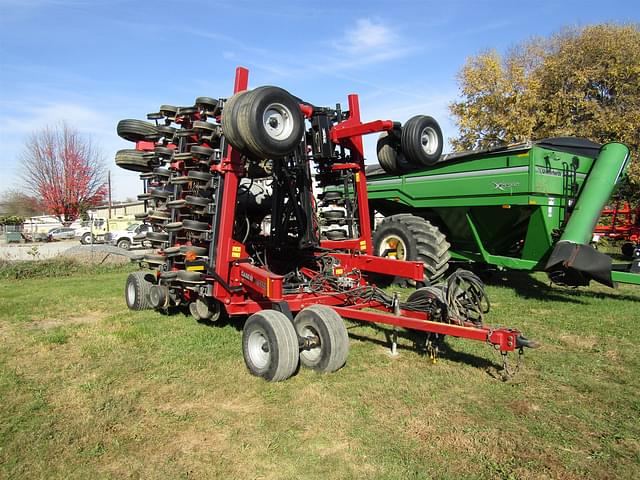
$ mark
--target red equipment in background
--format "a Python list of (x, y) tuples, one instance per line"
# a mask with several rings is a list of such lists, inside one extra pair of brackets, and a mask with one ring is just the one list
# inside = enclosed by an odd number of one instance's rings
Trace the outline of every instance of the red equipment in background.
[(608, 206), (602, 211), (600, 219), (594, 230), (594, 234), (606, 237), (614, 240), (625, 241), (621, 248), (623, 254), (628, 257), (632, 257), (635, 245), (640, 244), (640, 203), (634, 210), (628, 202), (616, 202), (612, 207)]

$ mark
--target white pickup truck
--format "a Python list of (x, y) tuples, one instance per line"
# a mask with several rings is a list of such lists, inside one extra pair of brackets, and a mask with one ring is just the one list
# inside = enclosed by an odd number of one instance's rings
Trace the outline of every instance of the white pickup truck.
[(152, 230), (151, 226), (147, 224), (134, 223), (130, 225), (124, 230), (119, 230), (111, 231), (105, 234), (105, 243), (117, 246), (118, 247), (127, 250), (134, 246), (141, 246), (144, 240), (141, 236)]

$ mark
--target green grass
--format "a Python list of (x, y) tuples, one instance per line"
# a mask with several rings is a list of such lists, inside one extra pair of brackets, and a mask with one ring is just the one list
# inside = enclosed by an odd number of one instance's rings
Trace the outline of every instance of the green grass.
[(451, 478), (638, 478), (640, 472), (640, 361), (638, 357), (640, 287), (568, 289), (547, 286), (544, 276), (515, 273), (496, 279), (488, 289), (493, 305), (489, 322), (517, 327), (543, 343), (542, 349), (527, 352), (524, 369), (509, 383), (498, 380), (499, 354), (483, 343), (447, 338), (447, 348), (436, 364), (412, 349), (409, 339), (402, 339), (399, 359), (388, 357), (383, 329), (349, 324), (351, 348), (347, 366), (335, 374), (319, 375), (304, 369), (285, 383), (271, 384), (247, 374), (241, 355), (241, 332), (236, 326), (210, 327), (184, 316), (128, 311), (123, 301), (124, 270), (93, 274), (81, 273), (63, 277), (0, 281), (0, 478)]

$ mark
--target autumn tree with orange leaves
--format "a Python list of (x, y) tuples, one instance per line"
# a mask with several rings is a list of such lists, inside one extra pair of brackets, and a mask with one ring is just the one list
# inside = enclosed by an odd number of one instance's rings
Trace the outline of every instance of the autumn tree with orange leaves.
[(103, 156), (90, 139), (84, 137), (76, 130), (63, 124), (53, 128), (45, 128), (32, 134), (25, 144), (25, 149), (21, 157), (22, 176), (25, 191), (37, 199), (44, 211), (57, 217), (64, 222), (75, 220), (90, 208), (99, 204), (103, 201), (107, 192), (105, 180), (106, 170)]

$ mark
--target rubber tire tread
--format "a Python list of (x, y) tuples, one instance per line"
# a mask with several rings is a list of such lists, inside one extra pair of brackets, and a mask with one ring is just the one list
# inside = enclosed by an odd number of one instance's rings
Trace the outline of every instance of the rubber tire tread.
[(160, 135), (155, 125), (145, 121), (134, 119), (125, 119), (118, 122), (117, 129), (117, 134), (123, 139), (134, 142), (145, 140), (159, 139)]
[[(264, 310), (251, 315), (247, 320), (243, 329), (243, 356), (247, 367), (252, 374), (272, 382), (282, 381), (292, 376), (298, 368), (299, 360), (299, 349), (297, 335), (293, 324), (283, 313), (273, 310)], [(248, 342), (251, 332), (256, 329), (262, 329), (269, 342), (270, 362), (265, 369), (260, 369), (251, 363), (248, 353)]]
[(299, 336), (303, 334), (304, 327), (309, 325), (319, 334), (321, 343), (321, 354), (316, 362), (306, 357), (308, 351), (300, 351), (300, 361), (302, 365), (321, 373), (329, 373), (337, 371), (346, 364), (349, 350), (349, 337), (343, 320), (339, 314), (329, 306), (317, 304), (306, 308), (297, 314), (294, 320), (294, 326)]
[(411, 170), (411, 166), (407, 161), (402, 153), (398, 151), (398, 141), (387, 132), (382, 132), (378, 139), (376, 147), (378, 162), (385, 172), (392, 175), (400, 175)]
[(449, 251), (450, 245), (445, 236), (438, 228), (425, 219), (409, 214), (396, 214), (382, 220), (376, 229), (373, 236), (373, 243), (374, 253), (379, 251), (381, 241), (390, 232), (402, 237), (407, 248), (407, 260), (414, 261), (422, 261), (425, 267), (425, 279), (432, 282), (440, 278), (445, 273), (449, 266), (450, 255)]
[[(408, 161), (412, 164), (418, 166), (430, 166), (436, 163), (439, 159), (442, 153), (443, 145), (443, 135), (440, 127), (436, 120), (429, 116), (422, 115), (418, 115), (409, 119), (404, 125), (402, 129), (401, 140), (401, 149)], [(430, 127), (435, 130), (438, 138), (438, 147), (434, 154), (429, 155), (422, 149), (420, 134), (425, 127)]]
[(238, 106), (242, 100), (250, 91), (246, 90), (234, 94), (223, 106), (221, 120), (223, 133), (228, 142), (232, 145), (232, 147), (242, 152), (246, 150), (247, 147), (238, 132), (237, 121), (237, 110)]
[[(278, 158), (288, 155), (296, 149), (302, 139), (304, 131), (304, 119), (298, 103), (290, 93), (280, 87), (268, 86), (264, 86), (253, 89), (239, 107), (237, 113), (237, 129), (250, 151), (258, 158)], [(292, 116), (291, 121), (294, 122), (291, 135), (284, 140), (275, 140), (269, 137), (263, 128), (262, 120), (265, 109), (274, 102), (280, 103), (288, 108)]]
[[(152, 275), (148, 272), (138, 271), (130, 274), (127, 278), (125, 286), (125, 298), (127, 305), (130, 310), (146, 310), (152, 308), (149, 299), (149, 292), (153, 284), (146, 278)], [(129, 301), (127, 293), (128, 287), (130, 283), (134, 284), (136, 295), (133, 305), (129, 304)]]

